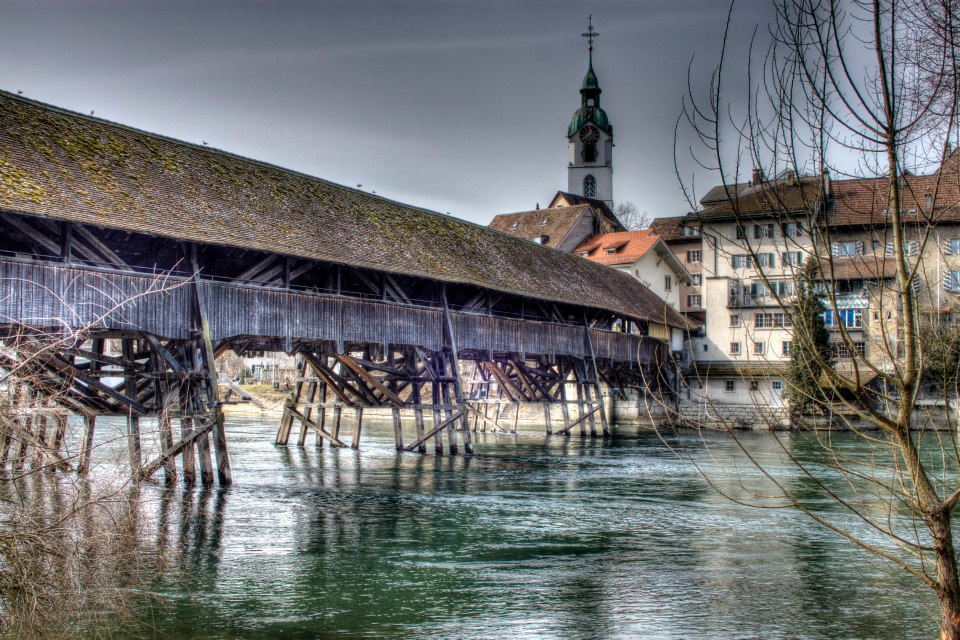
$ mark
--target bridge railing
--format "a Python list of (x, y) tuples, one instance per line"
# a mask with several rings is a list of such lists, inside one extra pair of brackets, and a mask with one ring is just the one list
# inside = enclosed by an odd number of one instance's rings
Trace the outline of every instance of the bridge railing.
[[(190, 279), (177, 276), (136, 274), (0, 259), (0, 324), (16, 323), (39, 326), (143, 331), (167, 338), (184, 339), (190, 336), (190, 310), (195, 301)], [(212, 281), (200, 282), (214, 339), (220, 340), (236, 336), (255, 336), (276, 339), (289, 346), (295, 340), (358, 342), (421, 346), (435, 352), (443, 347), (444, 322), (442, 309), (307, 292), (271, 289)], [(471, 314), (453, 310), (451, 320), (459, 349), (589, 357), (585, 330), (581, 326)], [(629, 334), (590, 329), (595, 357), (629, 363), (656, 355), (652, 339)]]

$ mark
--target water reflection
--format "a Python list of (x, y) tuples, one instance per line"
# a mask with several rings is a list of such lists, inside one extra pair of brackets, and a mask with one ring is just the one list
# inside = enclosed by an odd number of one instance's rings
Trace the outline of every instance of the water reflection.
[[(688, 461), (671, 453), (656, 434), (623, 432), (614, 440), (478, 434), (473, 458), (395, 453), (390, 426), (365, 428), (364, 450), (272, 446), (273, 422), (231, 418), (228, 429), (237, 484), (227, 490), (142, 487), (134, 528), (152, 540), (169, 569), (153, 589), (160, 599), (144, 606), (150, 637), (314, 637), (318, 636), (672, 638), (706, 635), (710, 637), (901, 638), (931, 636), (935, 625), (909, 580), (895, 576), (794, 512), (740, 507), (711, 490)], [(756, 498), (762, 480), (720, 434), (678, 434), (666, 439), (707, 471), (723, 491), (744, 500)], [(751, 448), (786, 483), (817, 496), (783, 461), (780, 445), (767, 435), (749, 435)]]

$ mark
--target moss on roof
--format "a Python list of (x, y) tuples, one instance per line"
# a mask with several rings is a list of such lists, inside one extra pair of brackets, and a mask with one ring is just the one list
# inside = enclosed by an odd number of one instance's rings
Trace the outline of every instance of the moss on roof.
[(448, 216), (403, 204), (289, 170), (210, 148), (194, 145), (64, 110), (0, 91), (0, 207), (16, 212), (190, 241), (246, 248), (456, 283), (470, 284), (517, 295), (607, 310), (639, 319), (687, 327), (686, 320), (633, 278), (588, 261)]

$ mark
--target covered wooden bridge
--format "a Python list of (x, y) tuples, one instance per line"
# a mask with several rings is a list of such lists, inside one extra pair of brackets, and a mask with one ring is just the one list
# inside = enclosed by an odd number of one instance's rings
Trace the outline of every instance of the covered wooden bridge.
[[(547, 428), (557, 434), (606, 428), (599, 383), (663, 385), (671, 332), (685, 329), (686, 321), (636, 280), (606, 267), (459, 220), (270, 165), (77, 114), (0, 92), (0, 362), (16, 404), (31, 408), (5, 430), (0, 447), (1, 464), (23, 465), (29, 457), (57, 466), (87, 468), (97, 415), (126, 415), (132, 466), (145, 479), (163, 469), (168, 481), (177, 477), (177, 455), (184, 480), (229, 483), (231, 472), (213, 359), (224, 350), (273, 350), (302, 355), (301, 373), (283, 415), (276, 442), (286, 444), (296, 426), (300, 445), (309, 433), (334, 446), (359, 445), (364, 408), (389, 408), (399, 450), (424, 451), (428, 448), (471, 451), (470, 426), (501, 430), (500, 407), (507, 403), (542, 403)], [(63, 437), (68, 410), (84, 417), (81, 450), (75, 458), (64, 452)], [(159, 439), (159, 457), (143, 460), (141, 441), (150, 433)], [(341, 431), (345, 411), (351, 422)]]

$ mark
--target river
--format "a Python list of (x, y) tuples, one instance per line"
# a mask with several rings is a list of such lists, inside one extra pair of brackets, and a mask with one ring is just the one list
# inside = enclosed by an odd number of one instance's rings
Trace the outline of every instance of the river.
[[(532, 432), (511, 436), (477, 435), (474, 457), (396, 454), (389, 425), (365, 427), (362, 451), (339, 450), (274, 446), (275, 418), (230, 416), (227, 424), (236, 485), (226, 489), (143, 489), (147, 529), (169, 552), (172, 564), (140, 611), (143, 635), (167, 638), (271, 638), (364, 637), (474, 638), (913, 638), (935, 636), (934, 601), (911, 581), (793, 511), (739, 506), (709, 487), (694, 462), (723, 489), (747, 497), (736, 477), (719, 472), (743, 463), (724, 434), (683, 433), (669, 439), (684, 452), (678, 457), (652, 432), (620, 427), (612, 440), (551, 437)], [(797, 479), (769, 434), (744, 435), (774, 476), (788, 482)], [(759, 481), (755, 471), (742, 467), (747, 486)], [(852, 435), (837, 435), (842, 444), (857, 447)]]

